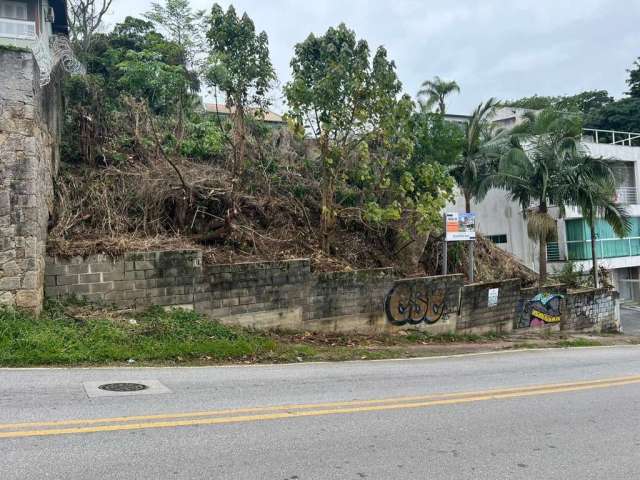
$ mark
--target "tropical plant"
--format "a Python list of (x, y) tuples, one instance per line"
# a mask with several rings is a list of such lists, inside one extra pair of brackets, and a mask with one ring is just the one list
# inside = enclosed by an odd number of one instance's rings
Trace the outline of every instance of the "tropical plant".
[(604, 160), (585, 157), (568, 173), (566, 187), (566, 198), (580, 209), (583, 217), (589, 226), (591, 247), (593, 286), (598, 289), (600, 283), (598, 273), (598, 263), (596, 245), (596, 220), (601, 217), (605, 222), (609, 224), (616, 235), (621, 238), (628, 234), (631, 224), (626, 208), (615, 200), (616, 185), (614, 175)]
[(528, 236), (539, 243), (539, 277), (541, 285), (545, 282), (547, 274), (546, 244), (556, 236), (556, 221), (549, 213), (550, 206), (557, 206), (563, 214), (567, 198), (567, 177), (576, 160), (583, 157), (581, 147), (581, 122), (578, 116), (567, 115), (555, 110), (545, 110), (537, 114), (529, 113), (522, 124), (513, 128), (511, 135), (511, 146), (501, 159), (498, 172), (494, 178), (494, 184), (507, 190), (511, 199), (519, 203), (527, 222)]
[(423, 83), (418, 93), (418, 98), (427, 97), (419, 100), (423, 110), (430, 111), (434, 105), (438, 105), (438, 113), (444, 115), (446, 110), (446, 106), (445, 102), (446, 98), (453, 93), (460, 93), (460, 88), (456, 81), (448, 81), (444, 80), (437, 75), (433, 80), (428, 80)]
[(490, 187), (490, 177), (494, 172), (499, 158), (500, 148), (507, 136), (501, 131), (496, 131), (494, 126), (487, 120), (490, 115), (499, 104), (495, 98), (491, 98), (485, 102), (479, 104), (464, 127), (464, 140), (462, 146), (462, 154), (456, 158), (450, 172), (456, 181), (463, 194), (465, 202), (465, 212), (471, 212), (471, 200), (482, 200)]

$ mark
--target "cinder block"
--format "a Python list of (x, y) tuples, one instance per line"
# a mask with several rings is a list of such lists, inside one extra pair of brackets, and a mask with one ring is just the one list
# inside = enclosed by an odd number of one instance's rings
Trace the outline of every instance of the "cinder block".
[(56, 283), (58, 286), (79, 284), (78, 283), (78, 275), (60, 275), (56, 277)]
[(154, 262), (146, 260), (142, 260), (144, 261), (135, 261), (135, 270), (151, 270), (155, 268)]
[(97, 283), (101, 282), (101, 274), (99, 273), (95, 273), (91, 274), (80, 274), (78, 277), (78, 281), (80, 284), (91, 283)]

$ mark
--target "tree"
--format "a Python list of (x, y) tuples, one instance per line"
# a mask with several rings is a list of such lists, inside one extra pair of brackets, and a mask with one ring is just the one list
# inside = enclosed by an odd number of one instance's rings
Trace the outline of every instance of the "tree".
[(549, 213), (550, 206), (557, 206), (562, 214), (568, 199), (567, 194), (568, 175), (577, 159), (584, 157), (581, 147), (582, 124), (579, 117), (552, 110), (544, 110), (536, 115), (528, 114), (526, 120), (512, 130), (511, 141), (512, 146), (501, 159), (498, 173), (494, 178), (495, 185), (506, 189), (513, 200), (519, 203), (527, 220), (528, 235), (539, 243), (539, 277), (541, 286), (546, 280), (547, 272), (546, 245), (556, 235), (556, 221)]
[(462, 154), (458, 156), (451, 169), (451, 173), (462, 192), (465, 200), (465, 212), (470, 213), (472, 199), (482, 200), (490, 187), (489, 179), (495, 166), (490, 163), (492, 159), (496, 160), (500, 141), (505, 138), (503, 134), (497, 136), (492, 125), (487, 119), (499, 104), (495, 98), (491, 98), (484, 103), (479, 104), (464, 127), (464, 140), (462, 146)]
[(634, 98), (640, 98), (640, 56), (633, 64), (631, 69), (627, 70), (629, 74), (629, 78), (626, 82), (630, 89), (628, 95)]
[(536, 95), (519, 99), (503, 102), (506, 106), (536, 110), (540, 110), (552, 108), (561, 111), (581, 113), (586, 115), (593, 111), (601, 108), (615, 101), (606, 90), (591, 90), (568, 96), (540, 96)]
[(426, 100), (420, 102), (425, 110), (431, 110), (434, 105), (438, 104), (438, 113), (444, 115), (446, 110), (445, 99), (453, 93), (460, 93), (460, 86), (454, 81), (448, 81), (441, 79), (438, 75), (432, 80), (428, 80), (423, 83), (418, 93), (418, 97), (426, 97)]
[(152, 22), (166, 32), (168, 39), (181, 47), (185, 54), (185, 68), (193, 68), (197, 56), (203, 49), (204, 36), (202, 20), (205, 14), (204, 10), (193, 11), (188, 0), (165, 0), (164, 4), (155, 2), (151, 3), (151, 10), (143, 15), (144, 17)]
[(234, 8), (230, 5), (226, 14), (218, 4), (214, 4), (208, 22), (207, 39), (211, 50), (206, 75), (207, 82), (215, 89), (219, 89), (225, 94), (227, 107), (231, 108), (234, 125), (233, 154), (232, 172), (237, 176), (243, 172), (245, 157), (246, 134), (245, 117), (248, 107), (255, 107), (259, 110), (265, 110), (270, 104), (267, 94), (276, 78), (275, 72), (269, 57), (268, 38), (265, 32), (256, 33), (254, 23), (246, 13), (238, 17)]
[(70, 13), (70, 26), (72, 41), (80, 53), (86, 53), (90, 49), (94, 34), (98, 31), (102, 23), (104, 15), (108, 12), (113, 0), (69, 0), (68, 5)]
[(416, 112), (413, 116), (413, 129), (415, 137), (415, 142), (413, 154), (416, 161), (421, 162), (426, 162), (449, 166), (456, 162), (461, 154), (464, 141), (464, 134), (459, 126), (444, 119), (442, 115), (429, 112)]
[[(182, 50), (183, 66), (186, 71), (196, 68), (197, 56), (203, 49), (204, 34), (202, 21), (204, 16), (204, 11), (192, 11), (188, 0), (166, 0), (164, 4), (155, 2), (151, 4), (151, 10), (143, 16), (149, 20), (164, 31), (167, 35), (169, 40), (176, 44)], [(180, 143), (184, 135), (184, 110), (183, 105), (188, 101), (185, 95), (179, 95), (178, 100), (176, 136)], [(198, 73), (192, 72), (191, 79), (192, 92), (197, 92), (199, 88)]]
[(585, 121), (585, 126), (596, 129), (613, 130), (624, 132), (640, 132), (640, 98), (629, 97), (619, 100), (604, 106), (605, 107), (593, 111), (588, 115)]
[(293, 114), (315, 137), (320, 149), (322, 203), (321, 208), (321, 244), (324, 251), (329, 252), (332, 243), (337, 215), (335, 201), (337, 183), (342, 181), (348, 163), (358, 151), (367, 148), (366, 140), (375, 132), (381, 131), (383, 121), (393, 110), (395, 100), (402, 87), (396, 75), (394, 63), (388, 60), (386, 50), (379, 46), (371, 61), (368, 43), (363, 40), (356, 40), (355, 33), (342, 23), (337, 28), (329, 28), (323, 36), (309, 35), (305, 41), (296, 45), (294, 56), (291, 62), (292, 78), (284, 89), (287, 102)]
[(599, 288), (598, 263), (596, 245), (596, 222), (599, 217), (611, 226), (615, 234), (621, 238), (628, 234), (631, 225), (629, 216), (626, 209), (620, 204), (614, 200), (615, 196), (616, 186), (614, 175), (604, 160), (584, 157), (567, 176), (566, 195), (569, 201), (580, 208), (583, 217), (587, 223), (590, 231), (593, 283), (595, 288)]

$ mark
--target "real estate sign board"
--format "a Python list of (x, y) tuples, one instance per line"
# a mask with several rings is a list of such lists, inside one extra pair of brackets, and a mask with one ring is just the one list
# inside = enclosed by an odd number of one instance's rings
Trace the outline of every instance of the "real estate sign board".
[(450, 242), (459, 241), (472, 241), (476, 240), (475, 223), (476, 218), (474, 213), (446, 213), (445, 217), (446, 229), (446, 241)]

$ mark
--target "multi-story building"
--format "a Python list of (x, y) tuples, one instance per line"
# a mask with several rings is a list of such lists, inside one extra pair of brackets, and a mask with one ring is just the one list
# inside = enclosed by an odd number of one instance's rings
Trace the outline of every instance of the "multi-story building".
[[(618, 238), (604, 220), (598, 219), (596, 229), (596, 241), (599, 264), (612, 271), (611, 281), (624, 299), (640, 300), (640, 204), (637, 187), (640, 183), (640, 133), (584, 129), (583, 146), (591, 156), (606, 159), (610, 164), (617, 181), (617, 199), (626, 206), (631, 217), (632, 229), (625, 238)], [(472, 210), (476, 213), (478, 230), (502, 248), (513, 254), (529, 267), (538, 270), (539, 246), (527, 236), (527, 226), (520, 205), (510, 199), (506, 191), (495, 189), (490, 191), (483, 201), (472, 205)], [(560, 271), (567, 261), (572, 261), (586, 272), (592, 269), (590, 231), (578, 208), (570, 207), (561, 218), (557, 208), (551, 208), (550, 212), (557, 220), (557, 241), (548, 244), (546, 253), (550, 272)], [(460, 210), (465, 207), (462, 199), (458, 199), (453, 209)], [(508, 120), (512, 125), (519, 121), (515, 114), (513, 119)]]
[(66, 0), (0, 0), (0, 45), (10, 45), (27, 48), (31, 48), (36, 41), (41, 38), (48, 42), (49, 38), (56, 34), (66, 35), (68, 31)]

